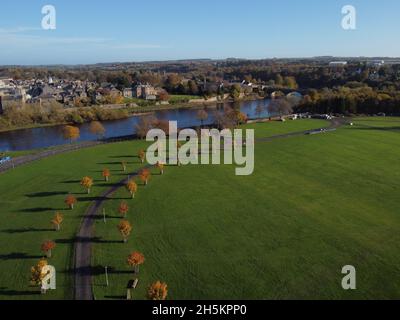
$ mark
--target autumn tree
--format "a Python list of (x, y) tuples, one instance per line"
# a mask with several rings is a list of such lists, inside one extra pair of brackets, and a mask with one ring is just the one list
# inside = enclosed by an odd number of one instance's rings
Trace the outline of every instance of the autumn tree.
[(285, 115), (287, 115), (293, 112), (293, 110), (291, 104), (284, 98), (278, 98), (280, 99), (275, 99), (271, 101), (268, 107), (268, 111), (272, 114), (279, 114), (280, 118), (281, 118)]
[(104, 127), (101, 123), (102, 122), (96, 121), (92, 121), (89, 128), (90, 132), (95, 135), (100, 139), (100, 138), (104, 137), (106, 131)]
[(90, 191), (93, 184), (93, 179), (89, 177), (88, 178), (87, 176), (82, 179), (80, 184), (86, 189), (87, 189), (87, 193), (90, 194)]
[(138, 157), (143, 165), (144, 162), (145, 160), (145, 152), (144, 150), (140, 150), (138, 153)]
[(159, 281), (158, 281), (154, 283), (149, 287), (147, 294), (148, 299), (151, 300), (157, 301), (166, 300), (168, 292), (167, 284)]
[(140, 264), (141, 266), (145, 261), (144, 255), (142, 253), (138, 252), (133, 252), (128, 256), (127, 261), (128, 265), (132, 267), (134, 272), (135, 273), (139, 273)]
[(48, 265), (48, 264), (47, 260), (43, 259), (41, 259), (37, 264), (36, 266), (31, 267), (31, 276), (30, 281), (32, 285), (36, 286), (40, 286), (45, 275), (42, 271), (44, 267)]
[(204, 121), (208, 119), (208, 114), (206, 110), (204, 109), (202, 109), (197, 112), (197, 118), (200, 122), (201, 120), (201, 125), (203, 128)]
[(64, 201), (67, 206), (72, 210), (74, 209), (74, 205), (77, 203), (77, 199), (73, 196), (72, 195), (68, 195), (65, 200), (66, 201)]
[(132, 230), (132, 227), (128, 220), (123, 220), (119, 223), (118, 228), (118, 229), (120, 233), (123, 238), (124, 243), (127, 243), (128, 239), (129, 236)]
[(110, 175), (111, 176), (110, 170), (106, 168), (106, 169), (103, 170), (102, 175), (107, 183), (109, 180)]
[(147, 135), (148, 131), (152, 129), (156, 120), (153, 116), (143, 116), (145, 117), (141, 117), (138, 122), (135, 126), (136, 134), (137, 134), (139, 138), (144, 139)]
[(56, 244), (52, 241), (46, 241), (42, 243), (41, 247), (41, 251), (46, 254), (47, 259), (52, 257), (52, 251), (56, 246)]
[(167, 101), (171, 98), (170, 97), (167, 91), (165, 90), (161, 90), (158, 95), (159, 100), (162, 101)]
[(247, 115), (242, 112), (238, 112), (237, 115), (237, 120), (238, 124), (243, 124), (247, 123), (248, 119)]
[(147, 169), (142, 169), (144, 170), (141, 170), (139, 174), (139, 179), (144, 183), (142, 184), (147, 185), (149, 180), (151, 176), (151, 172)]
[(80, 131), (78, 127), (68, 125), (63, 127), (63, 133), (64, 139), (69, 140), (72, 144), (72, 141), (77, 140), (80, 136)]
[(126, 185), (127, 190), (129, 191), (132, 197), (132, 199), (134, 198), (138, 188), (137, 185), (134, 180), (129, 180), (127, 184)]
[(125, 219), (129, 210), (129, 207), (127, 203), (125, 202), (121, 202), (119, 208), (119, 210), (118, 208), (120, 214), (123, 215), (123, 216)]
[(161, 175), (165, 174), (164, 173), (164, 164), (160, 162), (157, 162), (156, 166), (159, 170)]
[(57, 230), (55, 231), (60, 231), (62, 222), (63, 222), (64, 218), (62, 214), (58, 212), (57, 212), (54, 217), (52, 221), (51, 222), (55, 228)]

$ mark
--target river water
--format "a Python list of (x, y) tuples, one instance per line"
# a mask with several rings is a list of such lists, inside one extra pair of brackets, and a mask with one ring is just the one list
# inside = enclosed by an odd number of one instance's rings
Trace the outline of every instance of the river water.
[[(62, 130), (63, 126), (52, 126), (49, 127), (26, 129), (0, 133), (0, 151), (14, 151), (29, 150), (39, 148), (43, 148), (65, 144), (69, 142), (63, 138)], [(154, 112), (154, 116), (161, 120), (178, 121), (178, 128), (193, 127), (200, 125), (200, 121), (196, 119), (198, 109), (194, 108), (186, 108), (188, 109), (164, 110)], [(125, 119), (101, 122), (106, 129), (105, 138), (112, 138), (133, 135), (135, 132), (135, 126), (141, 118), (135, 116)], [(270, 100), (249, 101), (244, 101), (236, 103), (224, 103), (232, 107), (239, 107), (243, 113), (247, 114), (249, 118), (253, 119), (259, 117), (264, 118), (269, 116), (267, 109)], [(98, 137), (90, 132), (88, 122), (79, 126), (80, 130), (80, 138), (76, 141), (95, 141)], [(213, 112), (214, 107), (209, 107), (209, 118), (204, 123), (205, 125), (214, 123)], [(258, 105), (263, 105), (263, 111), (261, 115), (256, 114), (256, 109)], [(219, 109), (223, 110), (224, 104), (215, 106)]]

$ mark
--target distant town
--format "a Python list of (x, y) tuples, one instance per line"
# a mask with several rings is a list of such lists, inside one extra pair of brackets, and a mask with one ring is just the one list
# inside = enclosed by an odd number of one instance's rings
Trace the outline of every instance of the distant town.
[[(279, 59), (257, 60), (232, 59), (220, 60), (194, 60), (136, 63), (122, 63), (73, 66), (0, 67), (0, 115), (0, 131), (30, 125), (65, 122), (79, 123), (95, 120), (109, 120), (125, 117), (132, 113), (145, 111), (148, 107), (175, 105), (206, 104), (247, 99), (280, 98), (292, 93), (302, 99), (296, 102), (295, 110), (300, 112), (337, 113), (360, 113), (383, 112), (391, 114), (396, 113), (391, 106), (400, 100), (397, 91), (400, 85), (400, 60), (391, 58), (350, 58), (320, 57), (311, 59)], [(96, 107), (115, 111), (108, 111), (107, 115), (86, 118), (81, 108)], [(373, 99), (378, 98), (380, 106), (371, 107), (366, 95)], [(340, 104), (328, 101), (341, 100)]]

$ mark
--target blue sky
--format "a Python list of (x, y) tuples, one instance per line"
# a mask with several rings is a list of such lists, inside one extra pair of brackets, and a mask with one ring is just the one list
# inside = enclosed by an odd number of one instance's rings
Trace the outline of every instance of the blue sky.
[[(400, 30), (400, 0), (251, 0), (155, 0), (149, 1), (127, 0), (61, 0), (2, 0), (0, 15), (0, 65), (9, 64), (70, 64), (127, 61), (166, 60), (192, 58), (219, 58), (236, 57), (245, 58), (308, 57), (324, 55), (347, 56), (400, 56), (400, 42), (397, 37)], [(357, 30), (346, 31), (341, 28), (342, 6), (351, 4), (357, 9)], [(54, 5), (57, 11), (57, 30), (41, 30), (42, 7), (48, 4)]]

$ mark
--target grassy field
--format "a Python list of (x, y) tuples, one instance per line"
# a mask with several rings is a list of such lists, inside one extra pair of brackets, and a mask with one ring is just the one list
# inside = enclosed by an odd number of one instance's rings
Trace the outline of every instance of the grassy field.
[[(46, 240), (55, 241), (57, 245), (53, 257), (50, 261), (56, 268), (58, 272), (57, 279), (58, 290), (49, 294), (44, 298), (53, 299), (72, 298), (71, 265), (72, 243), (83, 215), (90, 202), (94, 197), (110, 187), (110, 183), (122, 180), (123, 176), (121, 170), (113, 171), (112, 176), (108, 184), (102, 181), (101, 173), (103, 168), (112, 166), (121, 168), (120, 161), (128, 161), (128, 168), (131, 172), (140, 166), (137, 159), (128, 160), (124, 157), (128, 154), (137, 154), (139, 149), (145, 147), (143, 142), (124, 142), (96, 147), (56, 156), (27, 165), (0, 175), (0, 212), (1, 216), (0, 231), (0, 299), (34, 299), (42, 297), (36, 295), (38, 289), (29, 287), (30, 267), (34, 265), (42, 255), (40, 248), (41, 243)], [(95, 185), (91, 192), (88, 196), (79, 184), (81, 177), (88, 175), (95, 179)], [(57, 210), (65, 216), (61, 232), (54, 232), (50, 222)], [(74, 194), (79, 201), (74, 211), (66, 210), (64, 200), (68, 193)]]
[[(400, 283), (393, 280), (400, 277), (398, 193), (400, 173), (396, 170), (399, 157), (400, 135), (391, 129), (394, 123), (387, 122), (388, 131), (379, 126), (370, 128), (360, 126), (355, 120), (355, 126), (343, 128), (333, 133), (288, 138), (256, 143), (255, 173), (247, 178), (234, 176), (234, 166), (203, 166), (167, 167), (163, 176), (155, 174), (147, 187), (141, 186), (134, 201), (123, 188), (106, 202), (107, 224), (97, 219), (95, 227), (96, 236), (103, 240), (93, 251), (94, 291), (97, 299), (123, 299), (127, 281), (135, 277), (126, 263), (127, 254), (137, 250), (144, 253), (146, 260), (140, 271), (138, 288), (134, 293), (135, 299), (144, 299), (147, 285), (161, 279), (169, 284), (169, 299), (286, 299), (400, 298)], [(128, 160), (130, 172), (140, 166), (134, 155), (144, 146), (142, 142), (125, 142), (101, 146), (54, 157), (19, 168), (0, 176), (0, 211), (2, 219), (0, 227), (0, 299), (49, 299), (72, 298), (71, 265), (72, 240), (85, 209), (96, 196), (124, 177), (119, 162)], [(57, 267), (59, 290), (43, 297), (34, 294), (38, 290), (29, 286), (29, 269), (41, 256), (40, 243), (47, 239), (56, 240), (57, 244), (51, 263)], [(314, 120), (281, 122), (247, 125), (256, 130), (256, 137), (263, 137), (325, 126), (326, 122)], [(61, 232), (52, 231), (49, 222), (56, 210), (64, 208), (63, 200), (68, 192), (76, 194), (80, 201), (75, 211), (63, 211), (65, 221)], [(117, 208), (121, 201), (127, 201), (131, 209), (128, 216), (134, 228), (128, 244), (118, 243), (121, 239), (116, 227), (120, 219)], [(341, 289), (341, 268), (348, 264), (355, 265), (358, 273), (358, 291), (347, 292)], [(97, 181), (91, 195), (85, 195), (78, 182), (85, 175), (92, 175)], [(105, 167), (112, 169), (113, 177), (108, 184), (101, 181), (101, 170)], [(110, 268), (110, 286), (105, 288), (104, 265)]]
[[(106, 265), (111, 269), (110, 286), (105, 288), (102, 271), (96, 276), (94, 289), (97, 299), (123, 299), (127, 281), (138, 276), (140, 280), (135, 299), (144, 299), (148, 284), (159, 279), (169, 284), (169, 299), (372, 299), (400, 298), (400, 267), (400, 217), (398, 212), (399, 172), (396, 168), (400, 154), (399, 148), (400, 140), (398, 133), (381, 129), (379, 124), (378, 128), (346, 127), (333, 133), (289, 138), (256, 145), (256, 172), (250, 177), (236, 177), (232, 166), (168, 167), (164, 176), (155, 176), (148, 187), (141, 187), (135, 200), (131, 201), (123, 189), (116, 196), (116, 200), (107, 201), (106, 210), (115, 214), (106, 223), (96, 222), (96, 235), (111, 242), (106, 245), (96, 245), (93, 264), (100, 270)], [(127, 200), (132, 208), (129, 217), (135, 229), (128, 245), (114, 243), (120, 239), (115, 227), (119, 221), (117, 208), (122, 198)], [(344, 291), (341, 287), (341, 268), (350, 264), (357, 268), (357, 291)], [(126, 263), (126, 257), (133, 250), (142, 251), (146, 258), (139, 275), (133, 275)], [(257, 136), (265, 129), (267, 125), (259, 125)]]

